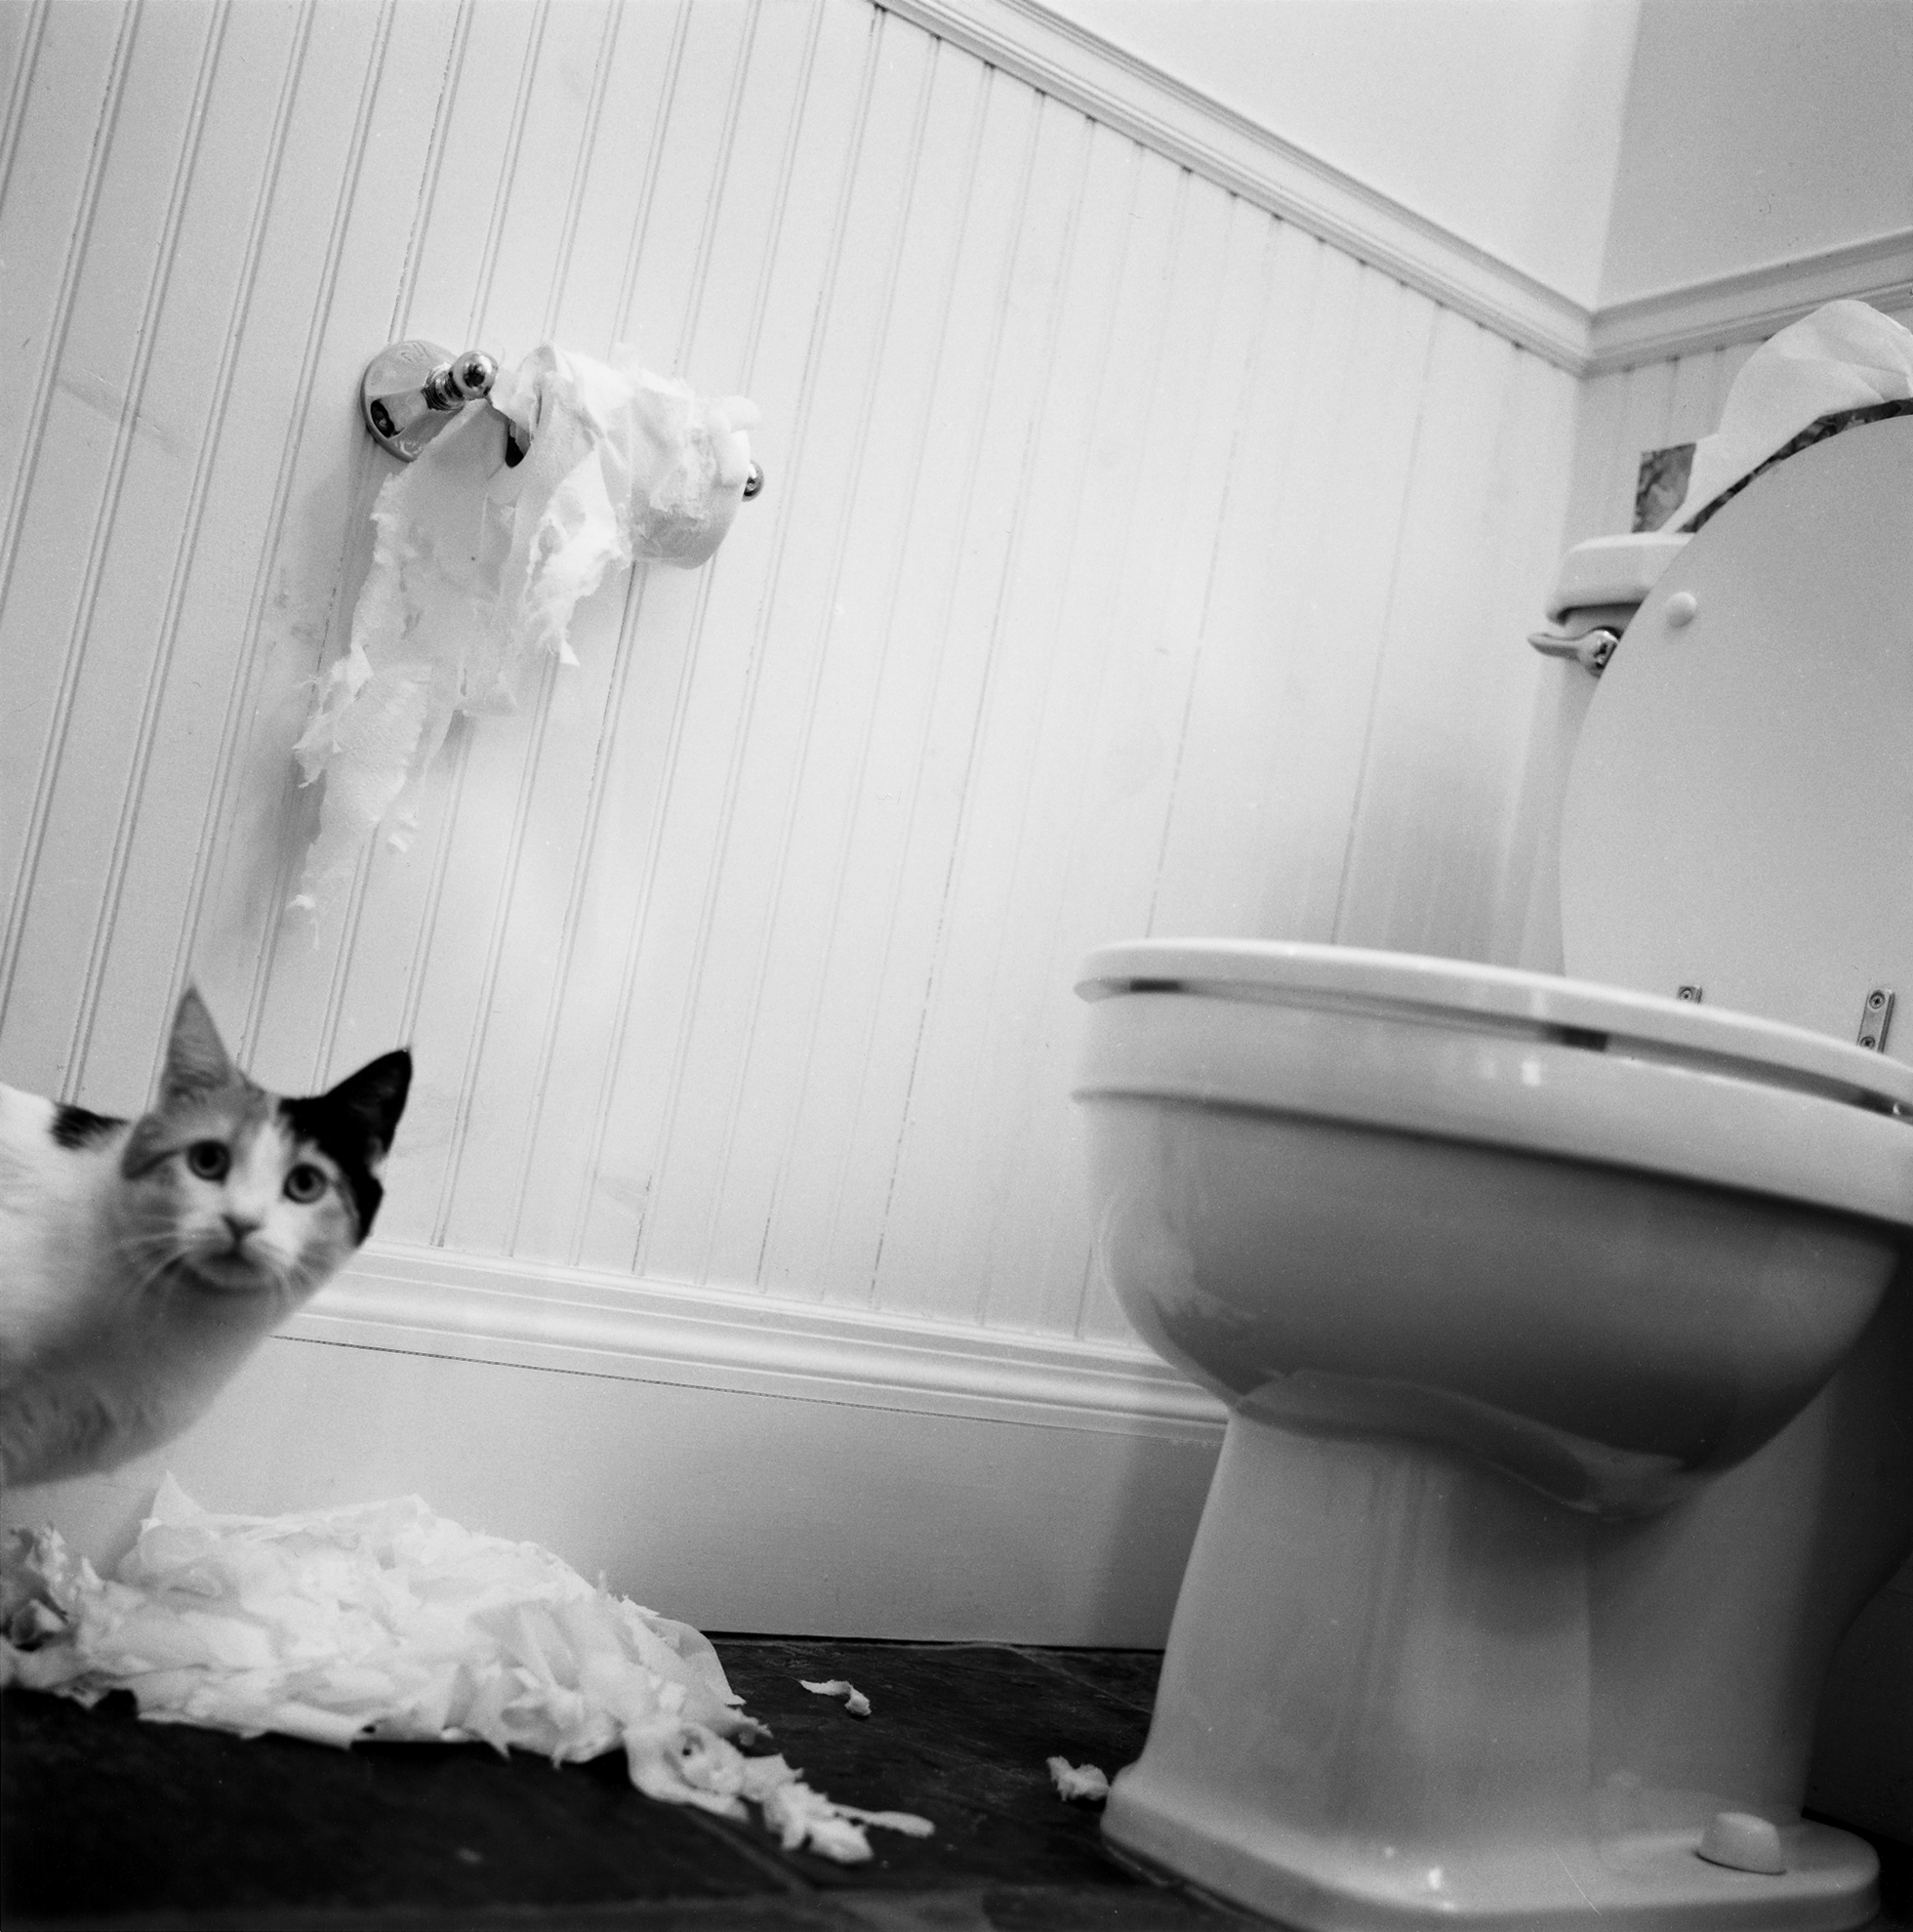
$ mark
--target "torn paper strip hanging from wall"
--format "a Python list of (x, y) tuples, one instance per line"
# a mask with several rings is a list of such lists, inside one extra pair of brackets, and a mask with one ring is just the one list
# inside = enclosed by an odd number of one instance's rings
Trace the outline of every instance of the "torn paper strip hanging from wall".
[(359, 1737), (400, 1742), (480, 1742), (576, 1762), (623, 1747), (631, 1781), (646, 1796), (744, 1818), (749, 1799), (788, 1850), (804, 1846), (844, 1863), (869, 1860), (868, 1826), (928, 1836), (928, 1820), (839, 1804), (808, 1787), (781, 1756), (744, 1754), (763, 1729), (742, 1711), (713, 1648), (699, 1630), (595, 1588), (544, 1547), (468, 1531), (413, 1498), (271, 1517), (209, 1513), (166, 1477), (133, 1549), (103, 1581), (51, 1530), (14, 1533), (0, 1560), (0, 1680), (91, 1703), (116, 1689), (133, 1693), (142, 1717), (257, 1735), (270, 1731), (345, 1747)]
[[(416, 793), (454, 718), (513, 710), (527, 667), (548, 654), (575, 664), (568, 637), (575, 607), (614, 569), (635, 561), (695, 567), (709, 558), (731, 526), (752, 463), (748, 432), (759, 413), (742, 396), (712, 400), (645, 370), (624, 349), (608, 365), (546, 345), (497, 380), (488, 404), (473, 404), (382, 487), (374, 508), (375, 557), (354, 608), (348, 650), (321, 679), (309, 723), (294, 749), (305, 782), (326, 778), (320, 820), (294, 905), (319, 913), (349, 881), (365, 843), (381, 826), (401, 848), (412, 830)], [(528, 454), (515, 467), (506, 463), (508, 428)]]

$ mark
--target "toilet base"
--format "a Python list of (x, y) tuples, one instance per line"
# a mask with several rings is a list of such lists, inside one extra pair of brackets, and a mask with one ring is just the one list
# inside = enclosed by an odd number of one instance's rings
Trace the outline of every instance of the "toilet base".
[[(1514, 1929), (1572, 1924), (1652, 1932), (1860, 1927), (1877, 1911), (1878, 1859), (1864, 1840), (1798, 1817), (1805, 1767), (1792, 1761), (1789, 1670), (1730, 1639), (1722, 1609), (1749, 1596), (1750, 1578), (1721, 1574), (1733, 1555), (1689, 1527), (1672, 1553), (1706, 1551), (1715, 1571), (1695, 1585), (1669, 1557), (1666, 1518), (1603, 1523), (1476, 1461), (1426, 1445), (1302, 1434), (1239, 1410), (1233, 1417), (1172, 1624), (1147, 1747), (1112, 1788), (1104, 1832), (1119, 1850), (1304, 1932), (1371, 1932), (1428, 1924)], [(1720, 1812), (1749, 1812), (1778, 1828), (1785, 1870), (1772, 1874), (1730, 1869), (1698, 1856), (1703, 1830)], [(1636, 1654), (1646, 1643), (1674, 1674), (1660, 1684)], [(1730, 1504), (1739, 1479), (1709, 1486)]]
[(1606, 1932), (1842, 1932), (1867, 1924), (1878, 1911), (1878, 1862), (1869, 1844), (1834, 1828), (1801, 1822), (1780, 1833), (1788, 1870), (1775, 1876), (1728, 1870), (1698, 1857), (1699, 1829), (1541, 1843), (1484, 1839), (1445, 1843), (1433, 1857), (1374, 1843), (1328, 1842), (1230, 1806), (1219, 1792), (1173, 1788), (1151, 1777), (1145, 1762), (1118, 1775), (1102, 1829), (1123, 1855), (1301, 1932), (1396, 1932), (1414, 1927), (1604, 1928)]

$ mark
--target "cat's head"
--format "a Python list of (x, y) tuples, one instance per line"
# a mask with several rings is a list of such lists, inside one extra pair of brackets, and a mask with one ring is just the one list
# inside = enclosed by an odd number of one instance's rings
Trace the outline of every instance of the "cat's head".
[(368, 1235), (384, 1193), (378, 1174), (404, 1106), (411, 1075), (410, 1055), (402, 1049), (375, 1059), (320, 1096), (285, 1099), (263, 1090), (234, 1065), (201, 998), (189, 988), (180, 1002), (170, 1036), (158, 1104), (135, 1125), (124, 1145), (120, 1170), (129, 1194), (135, 1260), (150, 1266), (182, 1261), (202, 1284), (218, 1290), (303, 1296), (323, 1282)]

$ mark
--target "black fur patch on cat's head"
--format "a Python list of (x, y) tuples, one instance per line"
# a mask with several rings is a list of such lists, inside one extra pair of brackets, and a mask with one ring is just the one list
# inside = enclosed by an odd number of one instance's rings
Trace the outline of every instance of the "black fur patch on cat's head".
[(122, 1119), (99, 1115), (76, 1105), (57, 1103), (50, 1129), (51, 1136), (58, 1145), (69, 1151), (81, 1151), (109, 1136), (126, 1124)]
[(340, 1167), (356, 1213), (358, 1240), (366, 1239), (385, 1192), (377, 1172), (391, 1143), (409, 1089), (412, 1064), (408, 1050), (398, 1049), (372, 1061), (321, 1095), (279, 1101), (279, 1113), (293, 1133), (313, 1143)]

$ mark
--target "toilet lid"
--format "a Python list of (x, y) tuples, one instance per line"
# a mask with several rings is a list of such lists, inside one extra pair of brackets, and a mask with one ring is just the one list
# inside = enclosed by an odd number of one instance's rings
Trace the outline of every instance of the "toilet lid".
[(1573, 977), (1668, 996), (1697, 987), (1704, 1002), (1854, 1042), (1877, 988), (1897, 996), (1885, 1051), (1913, 1062), (1913, 418), (1852, 429), (1778, 465), (1723, 507), (1666, 570), (1638, 611), (1597, 686), (1572, 762), (1560, 843), (1564, 965)]

